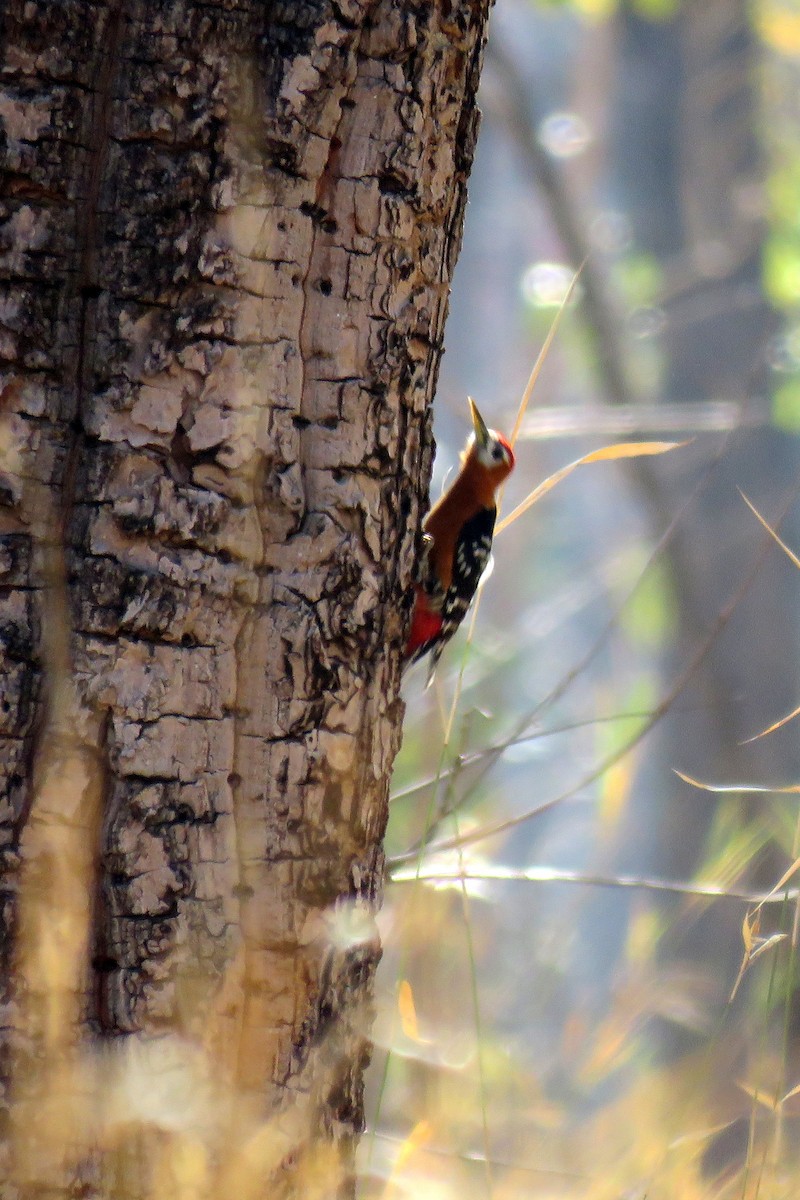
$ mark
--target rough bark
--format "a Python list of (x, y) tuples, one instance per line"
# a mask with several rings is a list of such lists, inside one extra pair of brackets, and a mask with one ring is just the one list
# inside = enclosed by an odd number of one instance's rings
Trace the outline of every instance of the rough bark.
[[(474, 103), (489, 0), (292, 0), (288, 3), (9, 0), (1, 20), (0, 113), (4, 136), (0, 257), (0, 355), (3, 359), (0, 562), (3, 975), (17, 1110), (11, 1171), (21, 1194), (56, 1194), (77, 1176), (90, 1194), (144, 1187), (134, 1139), (99, 1167), (92, 1123), (74, 1129), (74, 1154), (44, 1153), (56, 1136), (37, 1103), (53, 1090), (54, 1057), (73, 1064), (77, 1042), (108, 1045), (126, 1034), (185, 1034), (212, 1055), (214, 1082), (262, 1115), (301, 1095), (306, 1129), (320, 1130), (333, 1150), (338, 1185), (347, 1193), (352, 1144), (363, 1123), (361, 1077), (368, 1052), (363, 1014), (380, 949), (371, 916), (380, 899), (388, 777), (400, 734), (399, 665), (412, 551), (432, 453), (427, 426), (478, 118)], [(55, 1041), (48, 999), (56, 985), (38, 948), (69, 896), (72, 914)], [(304, 1133), (286, 1135), (260, 1168), (305, 1154)], [(209, 1159), (218, 1159), (238, 1128), (219, 1120)]]

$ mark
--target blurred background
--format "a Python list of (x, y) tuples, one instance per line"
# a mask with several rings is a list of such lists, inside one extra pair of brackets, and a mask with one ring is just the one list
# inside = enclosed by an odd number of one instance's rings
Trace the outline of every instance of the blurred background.
[(798, 717), (751, 741), (800, 706), (798, 670), (798, 568), (753, 511), (800, 554), (797, 469), (800, 402), (800, 5), (795, 0), (496, 0), (481, 90), (483, 119), (437, 397), (435, 498), (469, 431), (466, 394), (474, 395), (490, 425), (510, 433), (528, 376), (576, 269), (585, 263), (528, 406), (503, 507), (507, 514), (546, 476), (598, 447), (633, 439), (690, 442), (662, 456), (583, 465), (498, 536), (469, 646), (464, 632), (446, 651), (434, 685), (426, 692), (424, 667), (408, 677), (404, 748), (397, 765), (388, 844), (393, 873), (381, 922), (385, 947), (362, 1159), (362, 1194), (429, 1196), (794, 1197), (800, 1182), (800, 1019), (794, 862), (800, 855)]

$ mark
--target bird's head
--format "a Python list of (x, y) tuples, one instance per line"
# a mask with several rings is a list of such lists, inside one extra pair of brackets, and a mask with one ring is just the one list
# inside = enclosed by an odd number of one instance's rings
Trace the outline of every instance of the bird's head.
[(472, 460), (489, 474), (493, 489), (498, 487), (508, 476), (514, 468), (515, 460), (513, 450), (507, 439), (496, 431), (487, 427), (473, 399), (469, 396), (468, 400), (470, 407), (473, 426), (473, 431), (467, 444), (465, 456), (467, 461)]

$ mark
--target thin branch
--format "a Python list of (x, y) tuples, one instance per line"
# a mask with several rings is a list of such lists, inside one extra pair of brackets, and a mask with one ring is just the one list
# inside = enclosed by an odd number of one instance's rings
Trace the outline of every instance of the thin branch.
[[(667, 713), (710, 651), (722, 631), (728, 623), (740, 601), (758, 577), (764, 561), (774, 545), (772, 538), (765, 538), (749, 573), (738, 590), (718, 614), (708, 633), (672, 686), (653, 711), (649, 720), (620, 750), (606, 758), (572, 786), (533, 809), (444, 841), (427, 845), (427, 853), (431, 855), (501, 835), (554, 808), (596, 782), (602, 775), (632, 751)], [(420, 848), (418, 846), (388, 861), (389, 870), (409, 859), (419, 859)], [(484, 773), (489, 769), (490, 763), (484, 769)]]
[(432, 863), (417, 874), (416, 870), (403, 869), (391, 872), (390, 883), (403, 884), (417, 880), (438, 885), (451, 884), (460, 886), (462, 882), (535, 883), (570, 883), (608, 888), (637, 889), (681, 895), (727, 899), (751, 905), (783, 904), (800, 898), (800, 889), (796, 888), (777, 894), (773, 891), (766, 893), (733, 888), (717, 882), (672, 881), (655, 877), (626, 875), (607, 875), (580, 870), (538, 866), (516, 868), (487, 864), (479, 866), (442, 868)]

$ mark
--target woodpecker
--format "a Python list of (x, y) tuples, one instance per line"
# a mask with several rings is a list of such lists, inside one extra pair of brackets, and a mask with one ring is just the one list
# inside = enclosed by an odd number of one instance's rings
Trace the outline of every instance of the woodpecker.
[(444, 647), (464, 619), (490, 558), (496, 514), (495, 492), (513, 470), (515, 460), (511, 445), (502, 435), (487, 427), (474, 401), (469, 398), (473, 429), (461, 458), (461, 467), (455, 480), (429, 512), (423, 524), (424, 540), (417, 580), (411, 628), (405, 652), (408, 664), (431, 652), (428, 678), (430, 682)]

